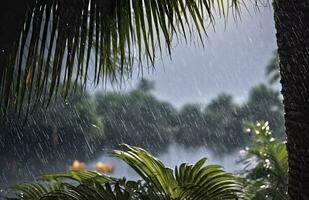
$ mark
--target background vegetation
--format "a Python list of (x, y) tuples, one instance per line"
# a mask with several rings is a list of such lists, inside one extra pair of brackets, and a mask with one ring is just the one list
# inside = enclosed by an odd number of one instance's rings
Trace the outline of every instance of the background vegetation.
[[(221, 94), (208, 104), (187, 104), (177, 110), (171, 103), (159, 100), (151, 93), (155, 88), (155, 82), (142, 79), (134, 90), (121, 92), (99, 92), (94, 95), (83, 95), (76, 93), (66, 101), (59, 99), (50, 105), (48, 109), (42, 108), (31, 114), (27, 121), (25, 121), (12, 112), (6, 118), (1, 120), (0, 149), (0, 157), (2, 165), (0, 172), (0, 182), (5, 185), (16, 178), (24, 177), (33, 179), (36, 175), (52, 171), (58, 171), (67, 168), (72, 160), (76, 159), (85, 161), (93, 159), (104, 149), (115, 149), (122, 143), (139, 146), (155, 154), (162, 152), (173, 142), (188, 147), (197, 147), (204, 146), (218, 154), (222, 154), (242, 148), (249, 144), (249, 136), (244, 134), (244, 125), (248, 122), (252, 122), (262, 119), (270, 122), (275, 136), (280, 138), (284, 137), (283, 122), (283, 109), (279, 92), (270, 84), (261, 84), (251, 89), (247, 100), (241, 104), (236, 103), (231, 95)], [(272, 83), (278, 76), (277, 60), (273, 59), (267, 68), (267, 75)], [(28, 113), (20, 113), (24, 115)]]

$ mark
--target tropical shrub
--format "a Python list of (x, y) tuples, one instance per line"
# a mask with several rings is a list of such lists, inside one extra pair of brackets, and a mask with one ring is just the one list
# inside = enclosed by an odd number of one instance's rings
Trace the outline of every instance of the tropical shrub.
[(249, 147), (242, 151), (242, 158), (241, 162), (245, 165), (245, 169), (243, 171), (245, 179), (244, 180), (246, 186), (245, 188), (246, 198), (254, 200), (263, 200), (267, 199), (276, 200), (283, 200), (287, 199), (288, 160), (287, 157), (287, 151), (286, 147), (285, 140), (273, 138), (270, 130), (268, 122), (258, 122), (260, 123), (250, 125), (248, 130), (252, 136), (252, 142)]

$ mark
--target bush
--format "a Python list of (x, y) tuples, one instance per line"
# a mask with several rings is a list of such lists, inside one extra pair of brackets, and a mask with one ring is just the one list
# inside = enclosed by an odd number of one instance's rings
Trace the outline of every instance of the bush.
[(257, 200), (263, 200), (267, 199), (272, 200), (283, 200), (288, 199), (287, 194), (288, 165), (286, 144), (285, 140), (273, 138), (269, 127), (268, 122), (258, 122), (260, 123), (250, 125), (248, 130), (252, 137), (252, 142), (249, 147), (242, 151), (242, 158), (241, 163), (243, 163), (245, 167), (243, 171), (246, 195), (248, 199)]

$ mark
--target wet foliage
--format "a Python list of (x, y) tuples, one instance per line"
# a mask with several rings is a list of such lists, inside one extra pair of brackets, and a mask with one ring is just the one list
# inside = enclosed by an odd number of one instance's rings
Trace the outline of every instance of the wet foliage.
[(245, 188), (246, 198), (254, 200), (262, 200), (266, 199), (277, 200), (283, 200), (288, 199), (287, 193), (288, 167), (288, 157), (286, 145), (286, 141), (282, 139), (274, 138), (269, 126), (269, 122), (258, 122), (260, 123), (250, 125), (248, 129), (248, 134), (250, 134), (252, 138), (252, 142), (250, 146), (241, 151), (241, 155), (242, 159), (239, 161), (245, 165), (243, 170), (244, 180), (246, 186)]

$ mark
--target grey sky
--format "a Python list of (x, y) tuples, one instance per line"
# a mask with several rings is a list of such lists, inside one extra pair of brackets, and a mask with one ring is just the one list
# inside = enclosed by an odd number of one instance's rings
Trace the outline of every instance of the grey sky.
[[(188, 102), (197, 103), (206, 103), (220, 93), (224, 92), (233, 95), (236, 101), (241, 101), (247, 97), (248, 92), (251, 87), (265, 81), (264, 73), (265, 67), (272, 56), (272, 52), (276, 49), (275, 32), (273, 16), (271, 8), (261, 8), (259, 12), (242, 13), (242, 20), (235, 23), (231, 18), (225, 29), (223, 20), (217, 21), (215, 33), (212, 28), (208, 28), (208, 37), (205, 41), (205, 48), (191, 44), (175, 44), (172, 54), (172, 61), (169, 57), (165, 57), (156, 63), (156, 70), (152, 73), (144, 73), (144, 77), (155, 81), (155, 89), (154, 93), (158, 98), (169, 102), (178, 107)], [(135, 78), (126, 82), (125, 89), (131, 89), (136, 83), (137, 79)]]

